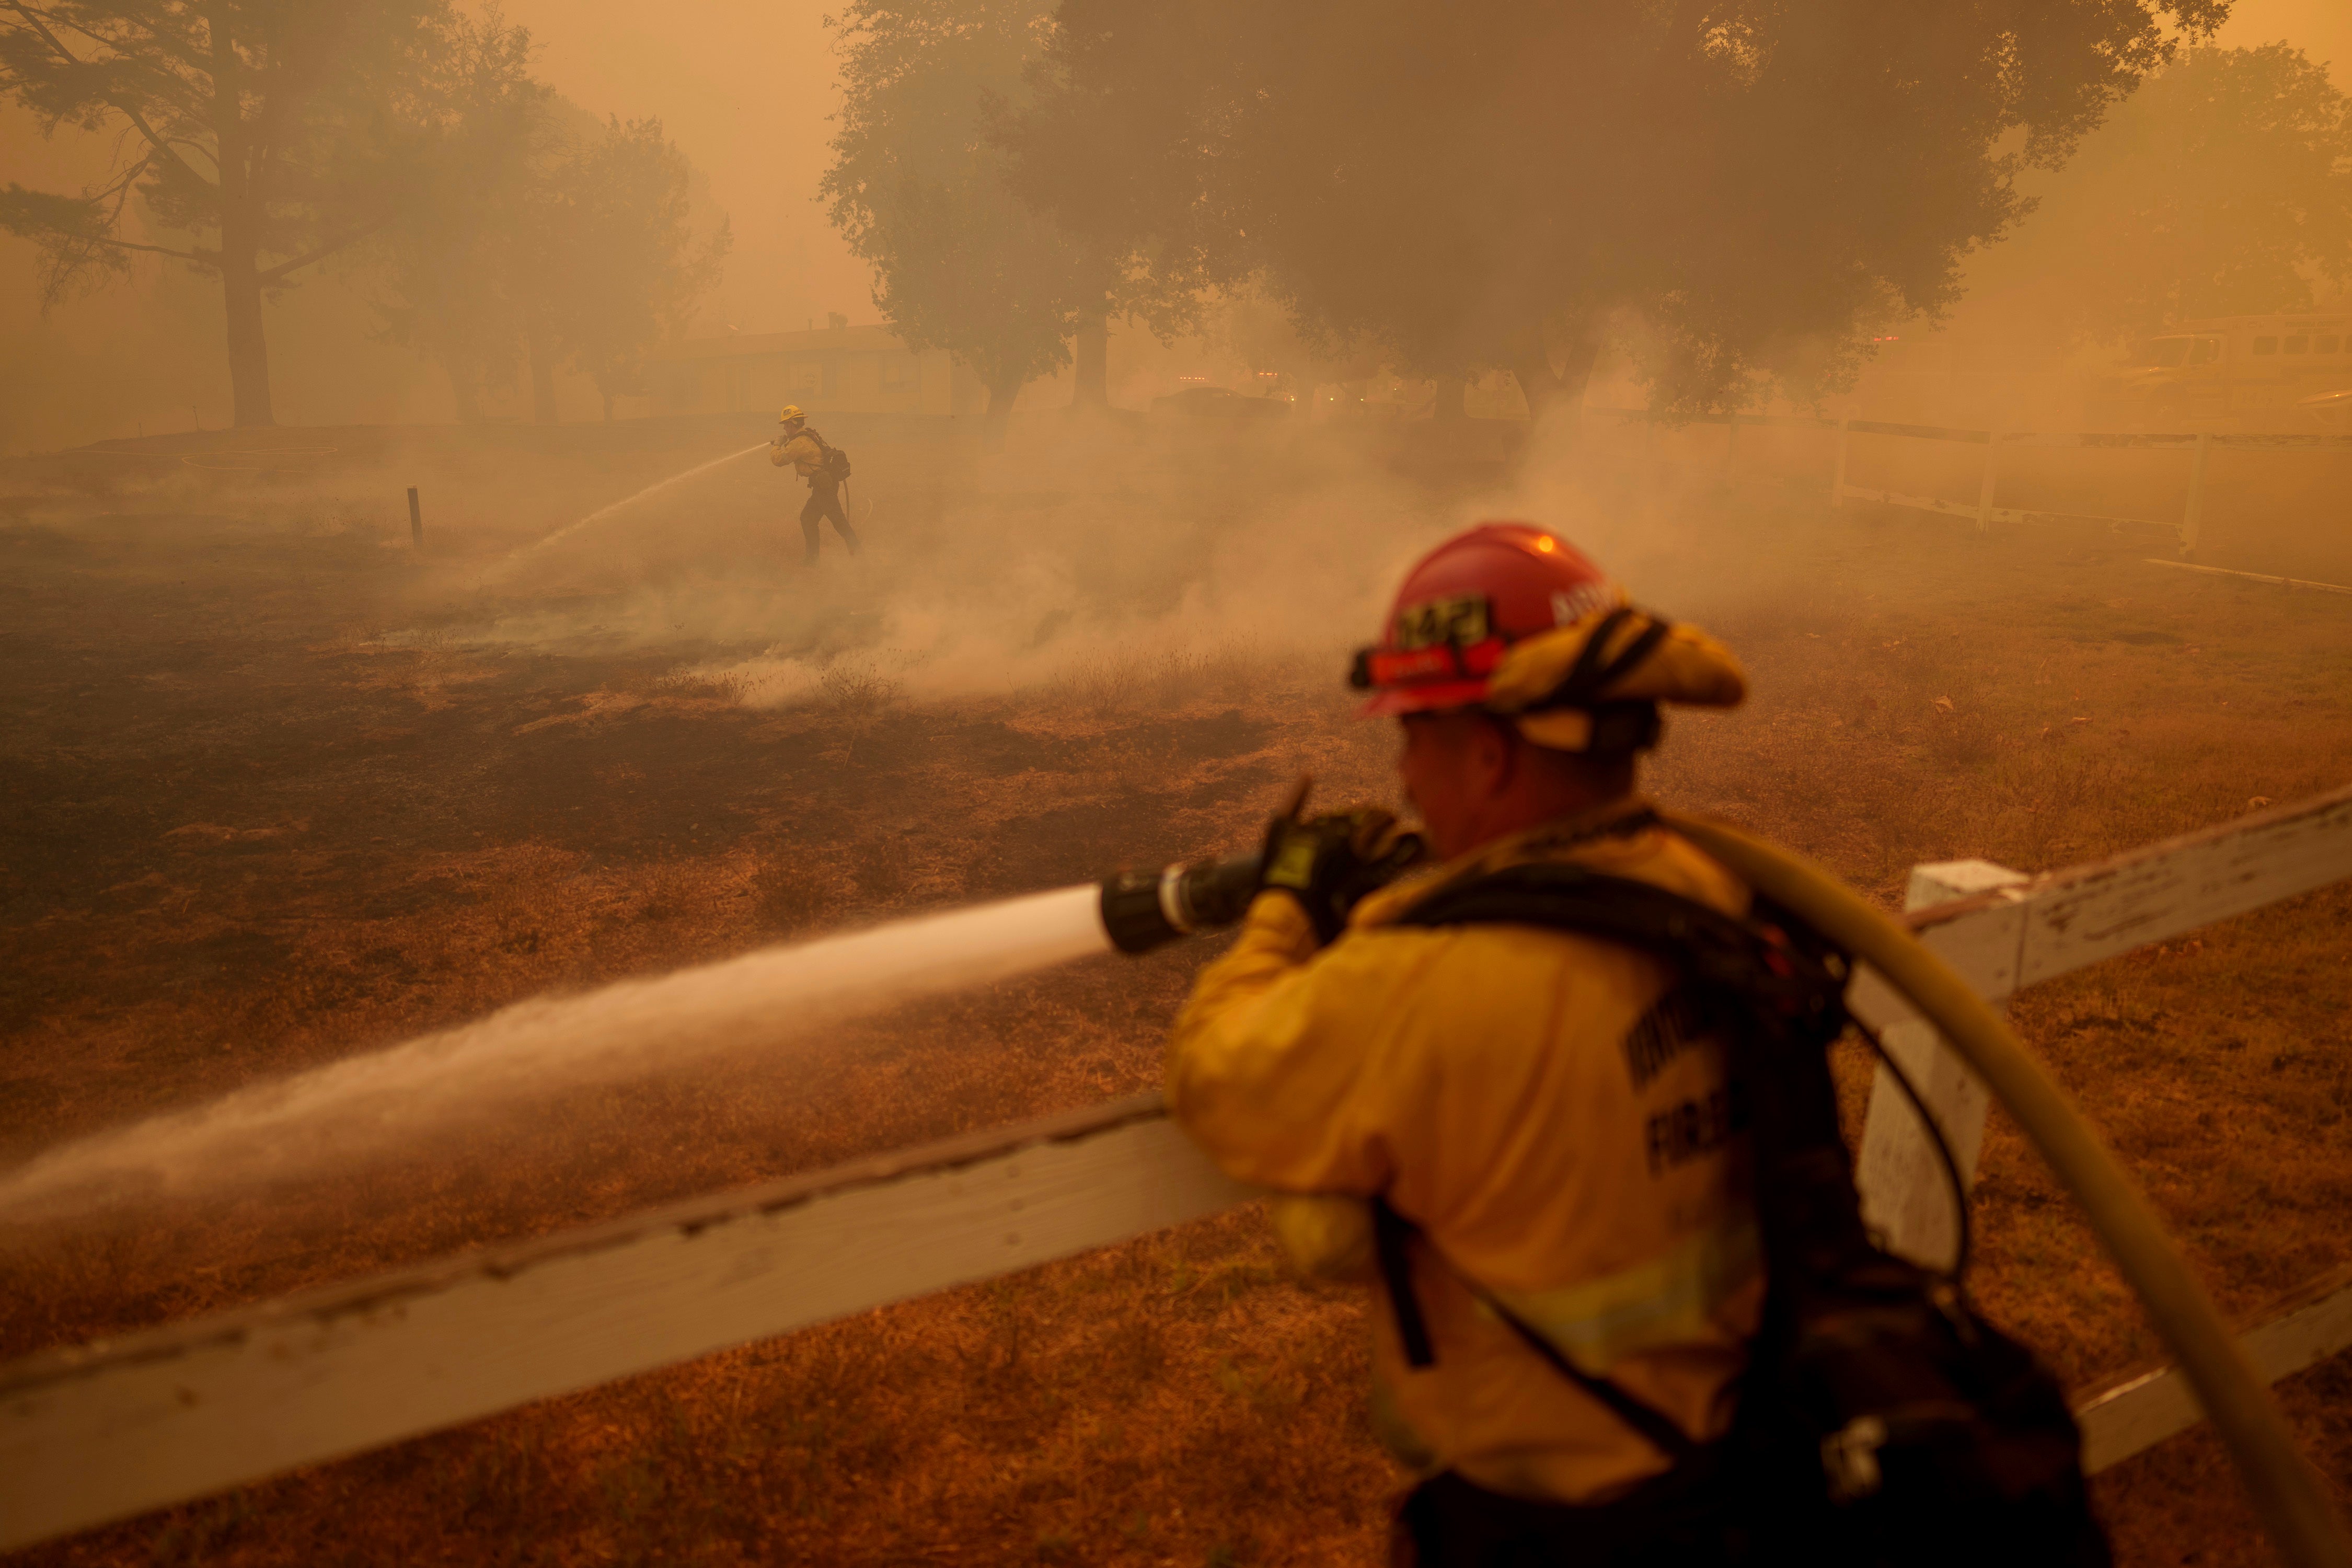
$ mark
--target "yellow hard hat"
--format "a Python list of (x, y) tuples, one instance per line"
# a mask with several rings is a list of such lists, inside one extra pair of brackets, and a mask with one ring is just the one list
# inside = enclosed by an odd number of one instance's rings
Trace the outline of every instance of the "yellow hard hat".
[(797, 405), (788, 405), (780, 412), (779, 423), (785, 423), (806, 418), (803, 410)]

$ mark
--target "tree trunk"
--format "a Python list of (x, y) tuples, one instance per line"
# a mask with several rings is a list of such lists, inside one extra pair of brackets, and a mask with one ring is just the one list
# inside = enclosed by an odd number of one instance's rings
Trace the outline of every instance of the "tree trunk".
[(250, 244), (233, 260), (229, 237), (230, 226), (224, 221), (222, 271), (228, 354), (233, 393), (235, 424), (240, 427), (275, 426), (257, 266)]
[(1435, 379), (1433, 415), (1433, 419), (1440, 423), (1456, 423), (1466, 420), (1465, 380), (1459, 376), (1440, 376)]
[(533, 395), (534, 421), (541, 423), (559, 422), (553, 379), (553, 353), (545, 324), (534, 318), (526, 327), (526, 342)]
[(462, 424), (479, 423), (482, 418), (478, 385), (471, 366), (450, 359), (442, 363), (450, 384), (456, 418)]
[(1528, 405), (1531, 421), (1541, 425), (1548, 417), (1558, 421), (1571, 444), (1580, 434), (1581, 407), (1601, 344), (1599, 333), (1588, 327), (1577, 331), (1561, 369), (1555, 371), (1540, 333), (1535, 333), (1511, 366)]
[(242, 65), (222, 6), (208, 11), (214, 93), (212, 113), (215, 139), (220, 214), (220, 263), (235, 423), (238, 427), (273, 426), (274, 420), (258, 270), (262, 200), (252, 185), (242, 99)]
[(1007, 383), (987, 383), (988, 399), (982, 416), (982, 449), (991, 452), (1000, 451), (1004, 447), (1009, 416), (1023, 384), (1017, 380)]
[(1082, 319), (1074, 340), (1074, 378), (1073, 408), (1108, 408), (1108, 315), (1099, 312)]

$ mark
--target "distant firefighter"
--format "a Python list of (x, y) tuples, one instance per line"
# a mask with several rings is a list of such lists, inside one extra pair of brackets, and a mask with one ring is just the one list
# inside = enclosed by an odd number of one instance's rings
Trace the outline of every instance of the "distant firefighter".
[(784, 407), (780, 414), (781, 433), (771, 445), (771, 464), (780, 467), (791, 464), (809, 485), (810, 495), (799, 516), (806, 545), (806, 563), (813, 566), (819, 559), (822, 521), (829, 517), (853, 556), (860, 553), (860, 542), (844, 510), (842, 489), (851, 472), (847, 453), (826, 443), (818, 432), (807, 426), (804, 412), (794, 404)]

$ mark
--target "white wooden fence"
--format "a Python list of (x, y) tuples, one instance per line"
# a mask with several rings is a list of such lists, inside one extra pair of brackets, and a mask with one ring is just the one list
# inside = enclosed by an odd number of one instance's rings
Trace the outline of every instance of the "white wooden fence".
[[(1837, 422), (1838, 447), (1830, 500), (1832, 507), (1854, 498), (1943, 514), (1972, 517), (1980, 531), (1994, 523), (2084, 521), (2172, 529), (2184, 552), (2195, 550), (2200, 539), (2205, 489), (2210, 455), (2216, 449), (2277, 451), (2352, 451), (2352, 436), (2286, 434), (2043, 434), (1964, 429), (1845, 419)], [(2026, 447), (2095, 450), (2170, 450), (2189, 452), (2193, 458), (2184, 511), (2178, 520), (2128, 518), (1997, 507), (1995, 503), (2003, 451)], [(1981, 445), (1984, 448), (1978, 498), (1973, 504), (1855, 487), (1846, 482), (1850, 441), (1854, 433)]]
[[(2214, 450), (2352, 452), (2352, 436), (2320, 434), (2106, 433), (2046, 434), (1975, 429), (1844, 418), (1734, 413), (1693, 416), (1689, 422), (1727, 426), (1726, 471), (1737, 462), (1739, 430), (1749, 427), (1804, 427), (1836, 433), (1829, 500), (1833, 508), (1856, 500), (1973, 520), (1980, 531), (1995, 523), (2091, 522), (2173, 530), (2184, 552), (2195, 550), (2200, 538), (2209, 462)], [(2178, 519), (2147, 519), (2000, 507), (1994, 504), (2002, 473), (2001, 453), (2024, 447), (2187, 452), (2192, 458), (2185, 507)], [(1984, 448), (1977, 496), (1973, 500), (1922, 496), (1848, 483), (1853, 437), (1857, 435), (1980, 446)], [(1665, 418), (1644, 410), (1591, 407), (1585, 412), (1651, 424)]]
[[(1105, 1246), (1223, 1210), (1253, 1195), (1213, 1168), (1172, 1126), (1155, 1094), (677, 1205), (595, 1226), (0, 1366), (0, 1551), (759, 1339)], [(2352, 876), (2352, 789), (2084, 867), (2028, 880), (1978, 861), (1920, 868), (1908, 919), (1988, 998)], [(1874, 1098), (1861, 1163), (1870, 1212), (1896, 1245), (1930, 1258), (1948, 1243), (1948, 1197), (1906, 1110)], [(2090, 1463), (2109, 1465), (2190, 1424), (2196, 1409), (2180, 1379), (2161, 1369), (2104, 1391), (2081, 1406)], [(1936, 1115), (1959, 1147), (1972, 1150), (1982, 1123), (1982, 1097), (1885, 986), (1865, 972), (1852, 1000), (1924, 1073)], [(2277, 1377), (2352, 1343), (2352, 1295), (2340, 1277), (2246, 1339), (2256, 1366)]]

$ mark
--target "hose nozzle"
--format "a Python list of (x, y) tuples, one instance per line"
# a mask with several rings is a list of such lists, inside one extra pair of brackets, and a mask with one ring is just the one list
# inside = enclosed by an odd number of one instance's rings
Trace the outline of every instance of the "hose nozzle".
[(1226, 860), (1177, 863), (1157, 872), (1135, 871), (1117, 873), (1101, 883), (1101, 920), (1111, 942), (1119, 951), (1136, 955), (1200, 930), (1234, 924), (1244, 917), (1261, 883), (1262, 856), (1253, 854)]

